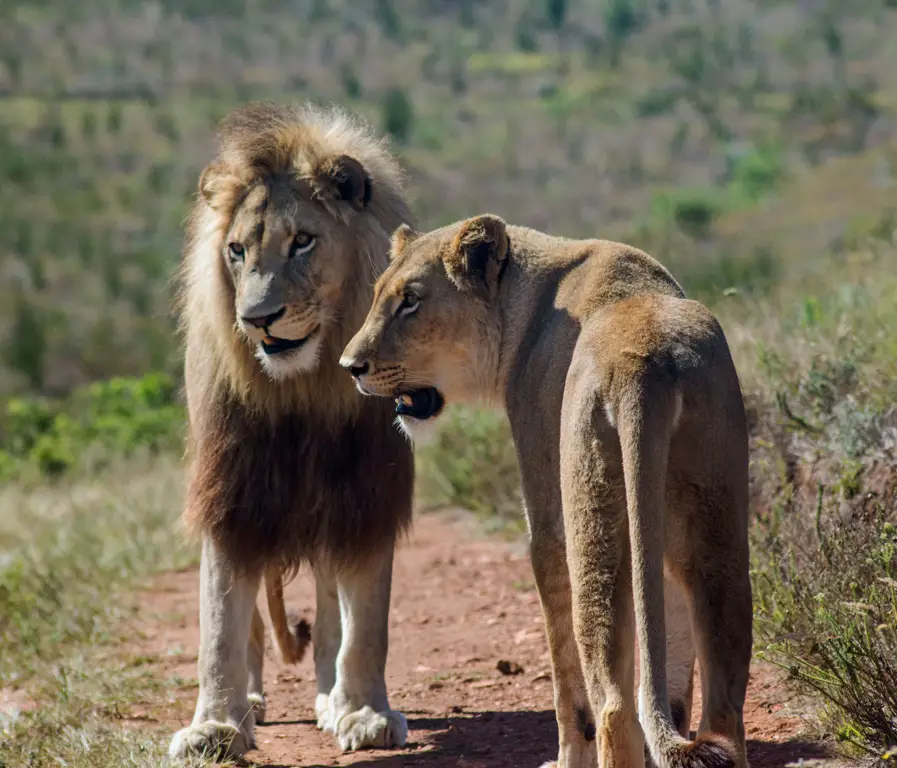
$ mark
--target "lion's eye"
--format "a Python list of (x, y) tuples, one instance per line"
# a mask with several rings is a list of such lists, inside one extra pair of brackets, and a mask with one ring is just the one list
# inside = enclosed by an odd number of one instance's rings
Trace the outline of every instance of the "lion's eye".
[(237, 242), (232, 242), (227, 245), (232, 259), (240, 261), (244, 260), (245, 254), (245, 248), (241, 243)]
[(413, 293), (407, 292), (403, 295), (402, 300), (398, 308), (397, 313), (400, 316), (405, 316), (413, 313), (419, 308), (419, 297)]
[(316, 238), (312, 235), (306, 232), (300, 232), (294, 237), (289, 254), (291, 258), (308, 252), (315, 246)]

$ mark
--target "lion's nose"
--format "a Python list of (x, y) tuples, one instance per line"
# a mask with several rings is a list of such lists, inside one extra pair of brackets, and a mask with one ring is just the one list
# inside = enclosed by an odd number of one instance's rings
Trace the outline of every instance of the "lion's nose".
[(285, 306), (273, 313), (256, 317), (242, 316), (243, 322), (258, 328), (265, 329), (281, 318), (285, 313)]
[(361, 361), (351, 358), (344, 357), (340, 359), (340, 364), (344, 369), (348, 370), (353, 377), (359, 377), (364, 375), (370, 371), (370, 365), (368, 361)]

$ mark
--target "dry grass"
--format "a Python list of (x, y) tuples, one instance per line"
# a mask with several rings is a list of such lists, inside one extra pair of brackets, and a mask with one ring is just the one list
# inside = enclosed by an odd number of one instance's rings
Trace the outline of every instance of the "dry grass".
[(102, 474), (39, 487), (8, 485), (0, 491), (0, 547), (4, 553), (0, 565), (0, 690), (15, 704), (0, 708), (0, 766), (95, 768), (99, 766), (141, 766), (147, 768), (164, 765), (164, 738), (141, 729), (122, 724), (143, 701), (163, 699), (178, 682), (157, 680), (144, 668), (141, 660), (124, 657), (117, 650), (121, 634), (138, 609), (128, 590), (138, 579), (153, 572), (183, 566), (193, 561), (196, 553), (184, 543), (176, 528), (181, 502), (182, 473), (176, 457), (122, 462)]

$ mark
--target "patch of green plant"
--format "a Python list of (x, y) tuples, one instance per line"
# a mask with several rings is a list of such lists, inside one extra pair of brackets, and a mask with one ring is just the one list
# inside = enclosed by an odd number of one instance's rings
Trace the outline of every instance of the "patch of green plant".
[(676, 189), (655, 193), (651, 206), (651, 218), (656, 222), (655, 226), (675, 226), (687, 234), (696, 237), (708, 236), (712, 224), (725, 209), (726, 202), (720, 189), (695, 187)]
[(111, 598), (141, 575), (184, 565), (194, 557), (176, 526), (181, 508), (182, 473), (175, 458), (161, 457), (154, 459), (115, 460), (103, 473), (71, 478), (52, 487), (6, 483), (0, 494), (0, 644), (5, 651), (0, 659), (0, 681), (21, 680), (46, 661), (66, 652), (67, 645), (101, 641), (114, 621), (121, 618), (119, 604)]
[(683, 260), (681, 267), (674, 256), (670, 266), (681, 283), (687, 294), (701, 300), (715, 300), (721, 295), (740, 293), (763, 293), (771, 287), (781, 272), (781, 264), (769, 250), (764, 248), (758, 248), (749, 253), (731, 256), (722, 252), (715, 259), (697, 260)]
[(884, 243), (842, 258), (832, 255), (820, 256), (819, 270), (793, 275), (761, 305), (719, 305), (753, 412), (751, 470), (756, 513), (751, 532), (754, 561), (755, 634), (760, 655), (784, 668), (795, 685), (821, 702), (821, 721), (849, 753), (878, 759), (897, 742), (897, 546), (897, 435), (894, 336), (897, 332), (896, 277), (885, 267), (894, 257), (894, 246)]
[(731, 155), (729, 159), (728, 205), (731, 207), (749, 205), (776, 191), (785, 179), (785, 161), (780, 151), (772, 148), (751, 149)]
[(524, 525), (517, 460), (506, 416), (499, 410), (454, 406), (442, 417), (439, 431), (434, 439), (416, 450), (418, 493), (425, 504), (435, 506), (458, 506), (474, 512), (488, 520), (496, 520), (503, 526), (520, 529)]
[(43, 476), (56, 477), (87, 461), (95, 467), (103, 465), (113, 457), (128, 456), (139, 450), (155, 452), (176, 448), (182, 440), (185, 411), (179, 400), (177, 388), (172, 378), (165, 374), (154, 373), (138, 378), (120, 378), (95, 382), (75, 390), (66, 398), (59, 400), (43, 398), (12, 398), (7, 401), (5, 413), (0, 418), (0, 476), (8, 479), (36, 473)]
[(839, 741), (852, 751), (878, 758), (897, 741), (897, 584), (897, 528), (885, 519), (883, 507), (873, 517), (839, 525), (832, 511), (830, 495), (821, 494), (819, 504), (824, 507), (817, 534), (776, 543), (772, 550), (760, 545), (753, 548), (758, 561), (755, 579), (755, 606), (758, 634), (762, 649), (760, 655), (782, 666), (796, 683), (817, 695), (823, 703), (823, 720)]

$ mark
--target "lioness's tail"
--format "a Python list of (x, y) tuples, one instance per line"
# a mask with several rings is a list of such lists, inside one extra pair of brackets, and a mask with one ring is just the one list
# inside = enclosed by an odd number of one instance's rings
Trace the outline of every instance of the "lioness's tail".
[(623, 402), (618, 420), (627, 503), (632, 559), (632, 581), (640, 659), (640, 685), (643, 692), (645, 737), (653, 759), (659, 768), (733, 768), (739, 764), (735, 747), (727, 738), (715, 735), (690, 741), (679, 734), (672, 720), (667, 687), (663, 581), (665, 492), (669, 447), (681, 405), (680, 394), (666, 383), (657, 387), (649, 372), (643, 379), (638, 390)]
[(286, 663), (297, 663), (301, 661), (307, 647), (311, 640), (311, 629), (308, 623), (303, 619), (297, 622), (290, 622), (286, 613), (283, 595), (282, 570), (275, 568), (269, 568), (265, 574), (265, 585), (268, 608), (272, 624), (275, 643), (282, 660)]

